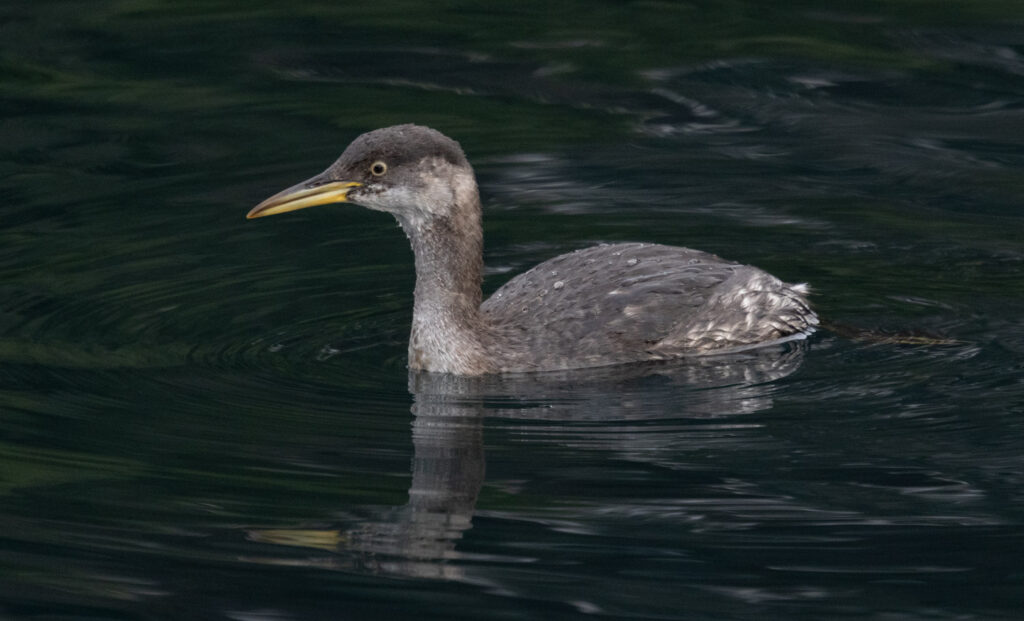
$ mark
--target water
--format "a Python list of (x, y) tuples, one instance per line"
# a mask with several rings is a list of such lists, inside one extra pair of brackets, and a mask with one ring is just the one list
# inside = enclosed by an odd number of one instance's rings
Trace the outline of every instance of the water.
[[(0, 476), (0, 619), (509, 619), (586, 617), (684, 619), (1014, 619), (1024, 607), (1024, 321), (1024, 170), (1024, 15), (1018, 2), (791, 3), (783, 9), (755, 2), (470, 5), (97, 2), (37, 2), (4, 7), (0, 22)], [(404, 359), (413, 279), (407, 242), (388, 217), (351, 207), (319, 208), (246, 223), (244, 213), (261, 199), (324, 168), (356, 134), (376, 127), (410, 121), (432, 125), (461, 141), (478, 171), (485, 202), (487, 292), (543, 258), (600, 241), (647, 241), (692, 246), (813, 284), (817, 310), (835, 326), (802, 346), (692, 364), (473, 380), (408, 376)], [(922, 336), (915, 346), (884, 335)]]

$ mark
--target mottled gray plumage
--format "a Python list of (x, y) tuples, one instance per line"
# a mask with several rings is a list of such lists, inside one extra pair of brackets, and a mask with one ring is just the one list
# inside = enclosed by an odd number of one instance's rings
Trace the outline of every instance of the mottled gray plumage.
[[(555, 257), (512, 279), (481, 304), (482, 242), (479, 196), (473, 172), (458, 143), (427, 127), (403, 125), (372, 131), (357, 138), (327, 171), (254, 207), (249, 218), (325, 202), (346, 201), (394, 214), (409, 238), (417, 262), (413, 320), (409, 348), (409, 366), (414, 369), (464, 375), (580, 368), (723, 352), (810, 334), (819, 322), (806, 300), (806, 285), (788, 285), (761, 270), (691, 249), (653, 244), (606, 244)], [(321, 185), (331, 200), (309, 199)]]
[(817, 322), (804, 297), (802, 288), (795, 289), (761, 270), (728, 261), (711, 254), (685, 248), (643, 243), (627, 243), (591, 247), (553, 258), (512, 279), (481, 305), (485, 317), (510, 341), (517, 344), (511, 357), (524, 367), (535, 365), (549, 369), (598, 366), (624, 362), (667, 359), (777, 340), (793, 334), (806, 334)]

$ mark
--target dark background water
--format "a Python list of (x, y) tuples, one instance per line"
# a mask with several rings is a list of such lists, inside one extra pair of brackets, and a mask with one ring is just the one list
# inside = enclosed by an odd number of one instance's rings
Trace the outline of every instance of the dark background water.
[[(6, 2), (0, 16), (0, 619), (511, 619), (597, 616), (650, 619), (1015, 619), (1024, 614), (1024, 214), (1024, 6), (1014, 1), (759, 2), (379, 3), (175, 2)], [(257, 201), (324, 168), (362, 131), (403, 121), (429, 124), (460, 140), (477, 170), (484, 197), (488, 291), (541, 259), (600, 241), (653, 241), (701, 248), (814, 286), (816, 307), (831, 322), (877, 333), (867, 341), (826, 330), (803, 347), (696, 365), (483, 380), (407, 376), (404, 360), (413, 278), (408, 242), (387, 216), (350, 207), (322, 208), (246, 223), (243, 215)], [(885, 333), (925, 335), (921, 345), (885, 340)]]

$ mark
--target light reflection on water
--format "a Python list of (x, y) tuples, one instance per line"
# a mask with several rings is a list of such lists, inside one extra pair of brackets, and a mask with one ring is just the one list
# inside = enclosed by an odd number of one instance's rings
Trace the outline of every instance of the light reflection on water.
[[(977, 558), (940, 549), (910, 557), (876, 555), (877, 544), (910, 529), (1005, 529), (1010, 521), (986, 507), (991, 489), (960, 477), (960, 465), (944, 470), (944, 456), (917, 455), (912, 448), (877, 448), (872, 460), (852, 434), (844, 447), (845, 430), (803, 429), (805, 421), (771, 416), (776, 392), (814, 404), (843, 402), (841, 395), (811, 396), (828, 386), (809, 379), (811, 390), (781, 390), (776, 383), (797, 370), (805, 353), (799, 348), (688, 365), (656, 366), (628, 371), (597, 370), (568, 377), (538, 376), (474, 379), (412, 374), (412, 476), (407, 503), (355, 520), (354, 527), (252, 529), (250, 540), (284, 546), (277, 556), (257, 560), (271, 564), (304, 562), (340, 570), (461, 581), (520, 598), (553, 597), (531, 580), (521, 581), (521, 568), (558, 566), (559, 545), (584, 550), (594, 563), (616, 566), (618, 553), (633, 555), (631, 573), (679, 582), (684, 602), (686, 590), (708, 591), (741, 601), (855, 601), (857, 589), (830, 585), (832, 575), (860, 576), (858, 590), (886, 576), (923, 577), (976, 571)], [(725, 570), (707, 583), (694, 572), (706, 564), (691, 557), (727, 551), (754, 554), (753, 566), (781, 574), (811, 574), (802, 587), (787, 583), (774, 588), (735, 586), (749, 579), (741, 569)], [(479, 528), (540, 531), (569, 540), (550, 548), (509, 537), (501, 545), (474, 535)], [(594, 611), (628, 604), (605, 589), (601, 577), (589, 577), (598, 583), (577, 591)], [(933, 411), (912, 414), (930, 419), (914, 425), (920, 430), (938, 427), (943, 435), (965, 424)], [(538, 492), (556, 502), (508, 509), (487, 507), (501, 497), (529, 498)], [(485, 445), (496, 446), (501, 466), (519, 471), (514, 479), (487, 471)], [(681, 574), (664, 574), (659, 565), (683, 560), (692, 567)], [(323, 551), (301, 562), (285, 551), (289, 548)], [(872, 388), (854, 397), (880, 403), (885, 393)], [(978, 350), (946, 348), (945, 355), (972, 357)], [(521, 450), (531, 454), (531, 467), (509, 453)], [(583, 570), (563, 567), (557, 573), (574, 576)], [(616, 539), (628, 536), (628, 553)], [(992, 461), (1008, 466), (1005, 454)], [(845, 347), (843, 357), (858, 353)]]
[[(550, 445), (567, 454), (601, 451), (613, 459), (672, 467), (664, 459), (684, 437), (706, 439), (761, 425), (730, 422), (733, 417), (771, 408), (771, 382), (796, 371), (804, 355), (803, 343), (734, 355), (669, 364), (500, 377), (468, 378), (429, 374), (409, 374), (409, 388), (412, 393), (412, 478), (406, 506), (385, 511), (383, 520), (360, 521), (353, 529), (253, 529), (248, 536), (253, 541), (333, 552), (332, 558), (317, 557), (310, 562), (319, 567), (486, 584), (492, 589), (515, 593), (518, 587), (498, 583), (497, 569), (504, 565), (530, 564), (539, 560), (534, 556), (460, 551), (459, 544), (472, 525), (478, 498), (485, 481), (484, 427), (515, 435), (515, 443)], [(557, 509), (541, 521), (559, 531), (588, 534), (578, 515), (592, 512), (590, 507), (572, 507)], [(530, 517), (499, 512), (482, 512), (490, 518), (519, 521)], [(603, 520), (629, 508), (609, 506), (599, 512)], [(683, 405), (672, 403), (680, 394), (690, 397)], [(490, 571), (476, 572), (479, 562), (490, 566)], [(295, 559), (263, 561), (295, 563)]]

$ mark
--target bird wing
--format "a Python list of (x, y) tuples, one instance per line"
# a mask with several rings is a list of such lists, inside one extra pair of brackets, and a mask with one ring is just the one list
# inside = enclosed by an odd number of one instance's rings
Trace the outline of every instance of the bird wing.
[[(505, 336), (505, 341), (535, 357), (540, 352), (552, 352), (552, 357), (565, 357), (570, 366), (594, 365), (648, 359), (658, 343), (678, 331), (696, 317), (716, 287), (744, 266), (696, 250), (652, 244), (616, 244), (597, 246), (555, 257), (512, 279), (480, 306), (485, 317)], [(544, 360), (547, 369), (558, 361)]]

